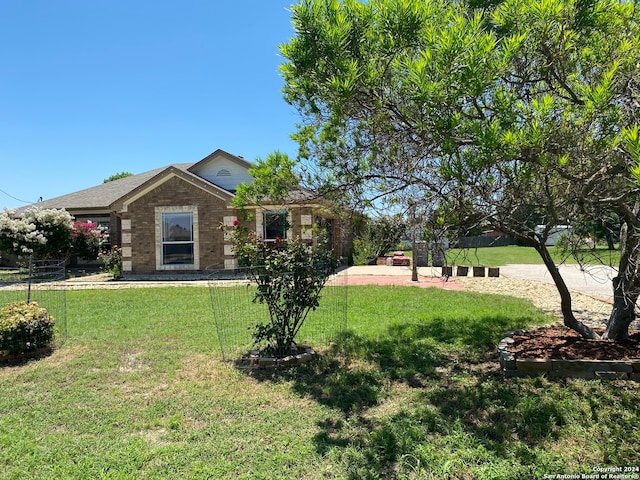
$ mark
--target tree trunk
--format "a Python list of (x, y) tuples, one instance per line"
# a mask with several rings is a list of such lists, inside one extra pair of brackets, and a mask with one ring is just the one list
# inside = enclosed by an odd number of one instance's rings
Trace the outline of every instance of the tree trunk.
[[(607, 244), (607, 249), (611, 251), (615, 249), (615, 247), (613, 237), (611, 232), (606, 226), (604, 227), (605, 231), (605, 237)], [(594, 246), (595, 248), (595, 244), (594, 242)]]
[(510, 228), (496, 221), (495, 226), (506, 233), (510, 234), (519, 240), (524, 244), (534, 248), (538, 252), (553, 280), (561, 299), (561, 310), (564, 325), (580, 334), (582, 336), (589, 339), (598, 339), (601, 337), (589, 327), (575, 318), (572, 309), (572, 301), (571, 294), (554, 261), (545, 243), (546, 238), (536, 238), (532, 235), (526, 235), (519, 231)]
[[(629, 326), (635, 318), (635, 306), (640, 293), (640, 275), (638, 269), (638, 259), (640, 248), (640, 239), (637, 234), (635, 226), (630, 227), (626, 221), (622, 228), (620, 241), (621, 253), (618, 274), (613, 280), (614, 304), (603, 338), (618, 341), (627, 339)], [(635, 208), (633, 213), (637, 216), (639, 208)]]
[(572, 309), (572, 301), (571, 294), (546, 246), (542, 242), (538, 242), (535, 246), (549, 272), (553, 279), (561, 299), (561, 309), (564, 325), (577, 332), (584, 337), (590, 339), (598, 339), (599, 335), (586, 325), (575, 318)]
[(620, 274), (613, 279), (614, 300), (613, 309), (607, 324), (607, 327), (603, 336), (604, 339), (609, 339), (617, 341), (626, 340), (629, 336), (628, 327), (635, 318), (635, 305), (638, 298), (638, 291), (625, 292), (625, 285), (629, 282), (625, 282), (624, 275)]

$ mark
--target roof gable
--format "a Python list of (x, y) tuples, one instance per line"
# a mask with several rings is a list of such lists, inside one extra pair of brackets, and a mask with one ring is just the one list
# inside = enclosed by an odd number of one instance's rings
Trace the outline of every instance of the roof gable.
[(228, 202), (232, 197), (238, 184), (245, 182), (250, 184), (253, 180), (248, 171), (252, 164), (242, 158), (219, 149), (196, 163), (180, 163), (121, 178), (95, 186), (16, 209), (18, 215), (31, 206), (36, 206), (46, 209), (65, 209), (73, 215), (90, 212), (99, 213), (107, 213), (129, 203), (164, 182), (170, 177), (176, 176)]
[(206, 180), (192, 173), (187, 170), (178, 168), (172, 165), (163, 169), (154, 176), (148, 180), (127, 193), (111, 205), (115, 210), (122, 210), (126, 211), (128, 205), (134, 202), (172, 178), (177, 177), (197, 188), (199, 188), (227, 202), (234, 198), (232, 193), (216, 185), (212, 184)]
[(218, 149), (200, 161), (191, 166), (188, 171), (218, 186), (234, 193), (240, 183), (250, 183), (254, 180), (249, 173), (252, 164), (241, 157), (236, 156), (222, 150)]

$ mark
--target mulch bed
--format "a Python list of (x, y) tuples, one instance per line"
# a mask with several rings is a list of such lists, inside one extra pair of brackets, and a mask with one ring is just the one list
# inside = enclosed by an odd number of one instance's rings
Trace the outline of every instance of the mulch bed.
[[(512, 337), (514, 341), (507, 350), (517, 358), (538, 358), (572, 360), (625, 360), (640, 359), (640, 330), (629, 330), (630, 339), (620, 342), (615, 342), (608, 340), (591, 340), (581, 337), (578, 333), (563, 326), (546, 326), (521, 334), (514, 334)], [(595, 329), (601, 335), (604, 330)]]

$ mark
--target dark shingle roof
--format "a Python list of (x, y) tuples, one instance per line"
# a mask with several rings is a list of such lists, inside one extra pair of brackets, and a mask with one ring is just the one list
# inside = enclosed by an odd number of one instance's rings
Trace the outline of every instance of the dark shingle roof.
[[(126, 177), (105, 183), (72, 193), (49, 199), (17, 209), (18, 214), (31, 206), (35, 206), (48, 209), (58, 209), (65, 208), (66, 210), (87, 209), (106, 209), (114, 202), (170, 167), (163, 167), (139, 174)], [(175, 164), (171, 166), (185, 171), (194, 164), (192, 163), (186, 163), (182, 164)]]

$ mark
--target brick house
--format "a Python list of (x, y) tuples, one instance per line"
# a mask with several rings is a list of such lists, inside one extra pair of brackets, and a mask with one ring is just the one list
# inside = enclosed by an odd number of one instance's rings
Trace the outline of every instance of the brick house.
[[(252, 165), (242, 158), (221, 150), (217, 150), (196, 163), (176, 164), (116, 180), (83, 190), (40, 202), (36, 205), (42, 208), (64, 208), (78, 220), (93, 221), (108, 229), (110, 245), (122, 247), (124, 276), (159, 274), (197, 274), (209, 269), (234, 269), (237, 265), (231, 244), (219, 228), (220, 224), (232, 225), (235, 220), (240, 220), (240, 212), (231, 205), (235, 190), (240, 183), (253, 181), (248, 171)], [(242, 225), (254, 231), (266, 241), (297, 236), (312, 243), (315, 239), (312, 226), (320, 224), (329, 232), (336, 257), (345, 257), (349, 254), (352, 240), (344, 221), (331, 214), (327, 207), (303, 189), (291, 193), (285, 205), (265, 204), (249, 207), (255, 214)]]

